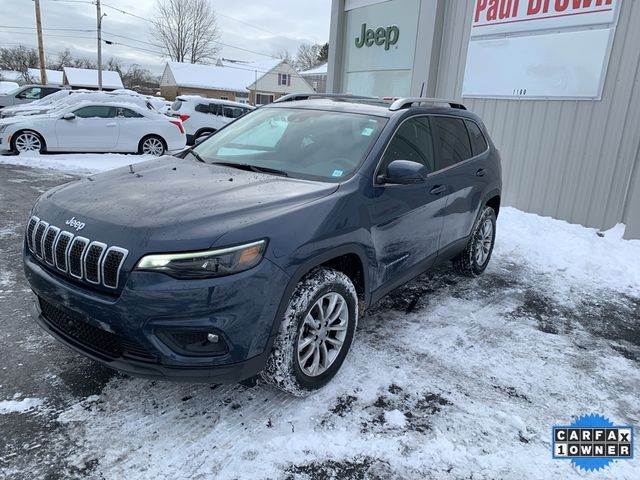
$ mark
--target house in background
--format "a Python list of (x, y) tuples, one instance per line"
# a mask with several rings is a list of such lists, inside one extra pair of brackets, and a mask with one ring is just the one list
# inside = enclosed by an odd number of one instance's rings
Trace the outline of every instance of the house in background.
[[(63, 86), (65, 81), (63, 79), (64, 75), (63, 71), (54, 70), (46, 69), (46, 77), (48, 85)], [(40, 83), (40, 70), (36, 68), (30, 68), (27, 70), (30, 82), (38, 84)]]
[(193, 94), (211, 98), (230, 100), (243, 103), (260, 104), (270, 103), (282, 95), (295, 92), (312, 93), (312, 88), (286, 61), (277, 59), (258, 62), (241, 62), (221, 59), (214, 65), (205, 65), (170, 62), (166, 64), (160, 83), (160, 90), (163, 97), (171, 100), (180, 95)]
[[(63, 72), (63, 84), (73, 89), (81, 89), (98, 90), (98, 71), (91, 69), (85, 69), (69, 67), (64, 67)], [(115, 71), (102, 71), (102, 86), (103, 90), (110, 90), (123, 89), (124, 87), (119, 73)]]
[(317, 93), (326, 93), (327, 73), (328, 65), (325, 61), (325, 63), (308, 70), (301, 72), (300, 74), (311, 86)]

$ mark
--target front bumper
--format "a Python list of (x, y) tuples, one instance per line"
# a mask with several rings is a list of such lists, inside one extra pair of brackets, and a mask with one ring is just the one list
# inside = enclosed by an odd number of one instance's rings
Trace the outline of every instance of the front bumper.
[[(189, 382), (234, 383), (250, 377), (262, 370), (270, 352), (272, 329), (288, 278), (279, 268), (266, 259), (253, 269), (233, 276), (203, 280), (176, 280), (163, 274), (147, 272), (132, 272), (119, 296), (109, 296), (72, 282), (56, 274), (38, 262), (27, 250), (24, 255), (25, 273), (32, 289), (38, 298), (34, 306), (34, 315), (41, 328), (75, 351), (117, 370), (136, 376)], [(227, 347), (225, 353), (209, 356), (193, 356), (178, 352), (160, 338), (163, 331), (191, 332), (196, 331), (215, 331)], [(60, 312), (58, 316), (75, 324), (74, 328), (67, 328), (60, 318), (52, 318), (52, 311)], [(78, 336), (78, 324), (84, 333)]]

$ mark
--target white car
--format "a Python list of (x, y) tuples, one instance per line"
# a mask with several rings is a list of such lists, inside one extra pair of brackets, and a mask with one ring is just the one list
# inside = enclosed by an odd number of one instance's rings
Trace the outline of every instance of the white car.
[(159, 156), (168, 151), (176, 151), (185, 148), (186, 136), (181, 120), (163, 115), (155, 111), (129, 103), (111, 102), (86, 102), (42, 115), (16, 117), (0, 120), (0, 153), (15, 152), (108, 152), (149, 154)]
[(94, 102), (112, 102), (110, 101), (132, 103), (153, 110), (157, 110), (156, 105), (162, 105), (163, 101), (152, 100), (148, 97), (129, 91), (120, 91), (119, 93), (109, 92), (102, 92), (86, 90), (72, 90), (65, 93), (61, 92), (50, 95), (55, 97), (52, 102), (38, 103), (45, 102), (46, 98), (30, 104), (10, 107), (0, 110), (0, 118), (7, 118), (22, 115), (37, 115), (47, 113), (74, 105), (89, 101)]
[(192, 145), (201, 137), (207, 136), (255, 108), (253, 106), (225, 100), (212, 99), (193, 95), (182, 95), (177, 97), (167, 114), (171, 116), (179, 117), (183, 122), (187, 135), (187, 144)]

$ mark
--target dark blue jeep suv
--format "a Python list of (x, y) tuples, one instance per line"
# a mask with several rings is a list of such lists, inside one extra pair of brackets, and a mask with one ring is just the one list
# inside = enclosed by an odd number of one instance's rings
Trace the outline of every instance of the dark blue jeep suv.
[(359, 315), (387, 293), (435, 265), (449, 261), (462, 273), (476, 276), (484, 271), (492, 253), (501, 193), (500, 157), (480, 119), (460, 104), (414, 97), (390, 102), (345, 96), (276, 102), (247, 114), (178, 158), (169, 156), (92, 176), (53, 189), (37, 199), (26, 229), (24, 257), (25, 273), (37, 298), (37, 321), (46, 331), (83, 355), (133, 375), (184, 381), (224, 383), (241, 381), (258, 376), (297, 396), (323, 386), (336, 374), (350, 348)]

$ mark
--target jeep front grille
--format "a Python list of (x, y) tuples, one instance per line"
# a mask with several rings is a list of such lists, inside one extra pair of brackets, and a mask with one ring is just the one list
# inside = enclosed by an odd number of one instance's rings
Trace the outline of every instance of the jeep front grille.
[(80, 236), (76, 236), (72, 233), (60, 229), (34, 216), (30, 218), (26, 231), (27, 244), (30, 251), (37, 259), (63, 273), (95, 285), (102, 285), (111, 289), (118, 289), (119, 275), (123, 264), (128, 254), (127, 250), (116, 246), (112, 246)]

